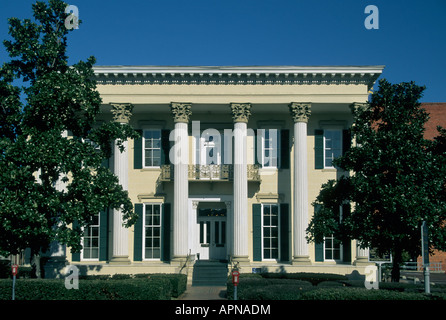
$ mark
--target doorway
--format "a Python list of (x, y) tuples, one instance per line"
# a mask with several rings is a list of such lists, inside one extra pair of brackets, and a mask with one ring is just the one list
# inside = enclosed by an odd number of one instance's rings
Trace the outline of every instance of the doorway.
[(197, 209), (197, 222), (199, 226), (199, 243), (197, 253), (200, 260), (227, 260), (227, 211), (225, 203), (221, 202), (200, 202)]

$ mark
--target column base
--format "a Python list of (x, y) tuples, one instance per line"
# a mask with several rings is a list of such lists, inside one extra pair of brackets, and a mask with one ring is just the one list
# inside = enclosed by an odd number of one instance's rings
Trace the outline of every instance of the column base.
[(131, 263), (128, 256), (114, 256), (110, 259), (109, 264), (115, 265), (124, 264), (129, 264)]
[(240, 267), (245, 267), (250, 266), (250, 261), (248, 256), (233, 256), (232, 258), (232, 262), (233, 264), (237, 264)]
[(353, 265), (357, 266), (361, 266), (374, 265), (374, 263), (369, 261), (368, 258), (369, 257), (358, 257), (353, 263)]
[(308, 256), (294, 256), (292, 261), (291, 264), (294, 265), (311, 265), (312, 263)]

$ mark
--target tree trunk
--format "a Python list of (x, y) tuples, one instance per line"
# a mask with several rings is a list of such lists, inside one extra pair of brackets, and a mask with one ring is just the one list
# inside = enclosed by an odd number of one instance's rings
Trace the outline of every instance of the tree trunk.
[(32, 250), (31, 253), (31, 264), (32, 270), (31, 277), (34, 278), (41, 278), (41, 269), (40, 262), (41, 258), (40, 253), (40, 249), (39, 251), (35, 250)]
[(399, 282), (400, 278), (400, 265), (402, 261), (402, 254), (401, 250), (396, 248), (396, 249), (393, 250), (393, 262), (391, 274), (391, 281), (394, 282)]

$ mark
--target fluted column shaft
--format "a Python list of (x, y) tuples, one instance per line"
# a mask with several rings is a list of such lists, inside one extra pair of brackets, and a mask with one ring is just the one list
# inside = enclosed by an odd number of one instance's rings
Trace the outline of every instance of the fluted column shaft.
[[(130, 263), (128, 245), (128, 229), (123, 226), (123, 217), (121, 209), (113, 209), (113, 239), (112, 256), (109, 263), (126, 264)], [(128, 190), (128, 142), (123, 140), (122, 144), (125, 149), (121, 152), (116, 142), (114, 144), (114, 151), (113, 155), (114, 165), (113, 169), (115, 174), (118, 178), (120, 184), (123, 188), (123, 190)], [(132, 104), (112, 104), (112, 112), (114, 116), (114, 121), (123, 124), (128, 123), (131, 115), (132, 108)]]
[(173, 261), (182, 261), (187, 257), (188, 251), (188, 196), (189, 192), (188, 187), (188, 172), (189, 150), (188, 124), (191, 113), (191, 103), (171, 103), (171, 110), (174, 118), (175, 126), (173, 134), (174, 143), (173, 152), (170, 157), (174, 165), (174, 193), (173, 216)]
[(293, 228), (294, 232), (293, 255), (293, 264), (310, 264), (308, 246), (306, 239), (306, 229), (308, 225), (308, 179), (307, 156), (307, 124), (310, 113), (310, 103), (291, 103), (290, 108), (294, 122), (294, 182), (293, 205)]
[(233, 188), (234, 195), (233, 216), (233, 253), (233, 260), (243, 264), (249, 262), (248, 251), (248, 209), (247, 196), (248, 192), (247, 175), (247, 124), (250, 114), (251, 105), (246, 103), (242, 104), (236, 104), (232, 103), (231, 107), (234, 123), (234, 165)]

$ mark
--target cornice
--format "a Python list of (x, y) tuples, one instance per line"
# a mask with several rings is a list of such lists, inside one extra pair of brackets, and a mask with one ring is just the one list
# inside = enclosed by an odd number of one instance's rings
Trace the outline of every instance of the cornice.
[(160, 85), (173, 84), (196, 85), (258, 85), (273, 84), (278, 85), (301, 84), (366, 84), (371, 88), (382, 72), (385, 66), (376, 66), (222, 66), (218, 67), (208, 66), (95, 66), (94, 71), (96, 82), (103, 85), (126, 84), (132, 85), (139, 84), (155, 84)]

